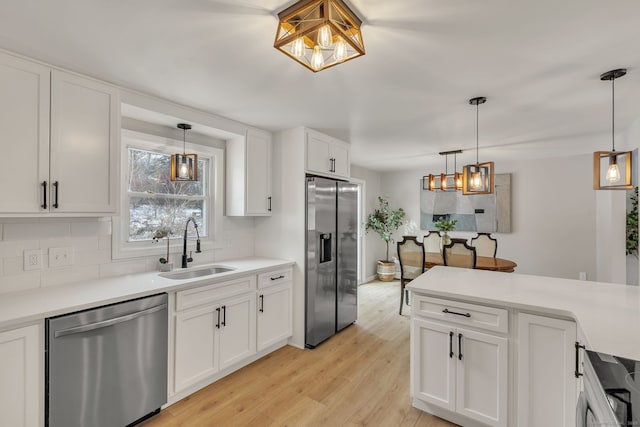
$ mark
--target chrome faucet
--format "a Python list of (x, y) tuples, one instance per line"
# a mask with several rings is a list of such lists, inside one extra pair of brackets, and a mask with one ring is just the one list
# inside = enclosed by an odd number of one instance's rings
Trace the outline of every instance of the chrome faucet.
[(188, 224), (193, 221), (194, 226), (197, 236), (196, 249), (195, 253), (201, 253), (200, 239), (198, 229), (198, 225), (193, 217), (189, 217), (186, 223), (185, 228), (183, 240), (183, 250), (181, 268), (187, 268), (188, 262), (192, 262), (193, 260), (192, 256), (187, 257), (187, 238)]

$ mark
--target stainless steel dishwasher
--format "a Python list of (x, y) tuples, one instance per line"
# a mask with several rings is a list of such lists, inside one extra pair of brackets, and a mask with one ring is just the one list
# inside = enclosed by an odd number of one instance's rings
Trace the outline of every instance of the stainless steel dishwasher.
[(46, 319), (46, 398), (45, 413), (46, 425), (52, 427), (122, 427), (136, 423), (156, 413), (167, 400), (167, 294), (161, 294)]

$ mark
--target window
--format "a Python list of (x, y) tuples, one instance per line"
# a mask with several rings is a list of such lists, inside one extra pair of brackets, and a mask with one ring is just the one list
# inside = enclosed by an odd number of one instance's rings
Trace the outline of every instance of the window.
[[(186, 143), (187, 152), (198, 153), (198, 182), (171, 182), (170, 177), (170, 156), (177, 150), (182, 152), (182, 141), (126, 130), (122, 130), (120, 213), (119, 217), (113, 219), (112, 255), (113, 259), (154, 255), (163, 255), (166, 251), (166, 244), (153, 244), (152, 237), (156, 231), (162, 229), (170, 229), (170, 245), (172, 253), (180, 253), (182, 249), (182, 239), (187, 219), (192, 216), (198, 225), (198, 229), (202, 243), (202, 251), (221, 247), (222, 243), (216, 241), (216, 231), (220, 229), (222, 214), (222, 200), (223, 166), (223, 149), (205, 145)], [(195, 229), (190, 225), (187, 236), (195, 238)], [(212, 145), (221, 145), (221, 142), (212, 141)]]
[[(128, 241), (151, 240), (156, 230), (161, 229), (170, 229), (173, 236), (179, 236), (189, 217), (193, 217), (199, 225), (200, 238), (208, 236), (207, 221), (203, 221), (207, 216), (209, 201), (208, 193), (206, 189), (208, 180), (208, 159), (198, 159), (198, 175), (201, 179), (197, 182), (171, 182), (170, 177), (170, 168), (171, 156), (168, 154), (129, 147), (128, 152), (127, 192), (129, 216), (128, 233)], [(189, 232), (195, 234), (194, 230), (190, 228)]]

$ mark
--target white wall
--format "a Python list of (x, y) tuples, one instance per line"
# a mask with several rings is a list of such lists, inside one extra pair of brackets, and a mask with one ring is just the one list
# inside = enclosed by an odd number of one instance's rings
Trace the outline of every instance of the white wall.
[[(594, 280), (596, 276), (596, 215), (595, 192), (592, 188), (592, 155), (556, 158), (533, 161), (527, 160), (496, 163), (496, 173), (512, 173), (512, 233), (493, 233), (498, 240), (498, 257), (514, 260), (518, 265), (515, 272), (530, 274), (578, 279), (579, 272), (586, 272), (588, 279)], [(427, 171), (422, 170), (382, 173), (382, 193), (388, 196), (392, 207), (401, 207), (407, 211), (407, 220), (413, 220), (419, 225), (420, 179)], [(452, 237), (472, 237), (475, 233), (452, 232)]]
[[(360, 179), (366, 182), (366, 189), (365, 200), (363, 206), (365, 217), (372, 212), (379, 206), (378, 201), (378, 196), (382, 194), (381, 190), (382, 184), (382, 173), (354, 165), (351, 166), (351, 177)], [(365, 234), (364, 238), (365, 246), (365, 258), (364, 262), (365, 266), (364, 281), (372, 280), (375, 276), (377, 268), (377, 260), (381, 260), (385, 258), (386, 247), (384, 243), (377, 234), (371, 232)], [(390, 257), (395, 251), (390, 248)]]

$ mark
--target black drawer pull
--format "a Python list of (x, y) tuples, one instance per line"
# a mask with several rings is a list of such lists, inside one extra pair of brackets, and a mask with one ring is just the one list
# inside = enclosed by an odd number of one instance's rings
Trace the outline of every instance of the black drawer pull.
[(260, 312), (264, 312), (264, 295), (261, 294), (259, 297), (260, 301), (260, 306), (259, 310)]
[(217, 316), (217, 322), (215, 326), (216, 326), (216, 328), (220, 329), (220, 308), (216, 308)]
[(270, 280), (273, 280), (271, 281), (282, 279), (286, 277), (283, 275), (282, 275), (275, 277), (271, 277)]
[(579, 372), (579, 350), (582, 349), (586, 349), (585, 345), (581, 345), (576, 340), (575, 345), (575, 370), (574, 374), (576, 378), (578, 378), (584, 375), (583, 373)]
[(443, 313), (448, 314), (452, 314), (466, 317), (470, 318), (472, 314), (468, 313), (462, 313), (451, 311), (450, 311), (446, 308), (442, 310)]
[(223, 307), (222, 305), (223, 318), (222, 322), (222, 326), (225, 326), (226, 328), (226, 305), (224, 305)]
[(462, 339), (463, 335), (460, 333), (458, 335), (458, 343), (459, 359), (460, 361), (463, 360), (462, 347)]

